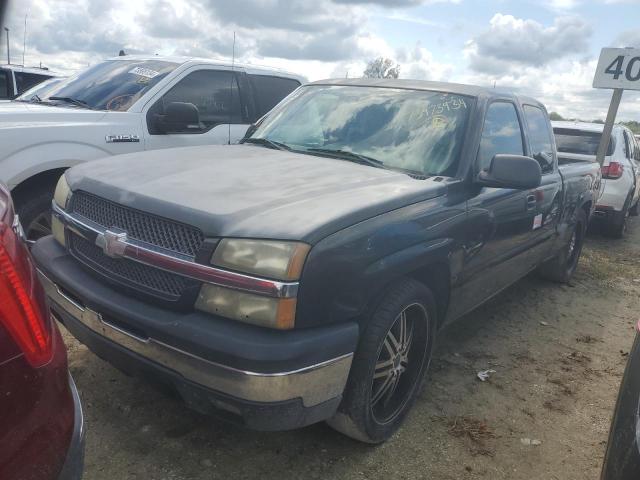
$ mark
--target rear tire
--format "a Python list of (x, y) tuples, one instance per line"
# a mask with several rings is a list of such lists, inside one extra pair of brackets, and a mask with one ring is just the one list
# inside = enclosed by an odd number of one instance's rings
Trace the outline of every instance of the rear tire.
[(579, 211), (568, 242), (555, 257), (541, 266), (539, 270), (540, 274), (545, 278), (549, 280), (561, 283), (568, 283), (571, 279), (577, 267), (581, 253), (587, 228), (587, 216), (584, 210), (580, 209)]
[(335, 416), (326, 422), (333, 428), (354, 439), (371, 444), (384, 442), (397, 430), (414, 403), (420, 391), (431, 358), (437, 326), (437, 309), (433, 295), (427, 287), (413, 279), (403, 279), (389, 290), (370, 316), (356, 352), (342, 402)]
[(625, 205), (622, 211), (614, 214), (609, 220), (605, 227), (605, 234), (611, 238), (620, 239), (623, 237), (626, 232), (627, 228), (627, 223), (630, 212), (628, 204)]
[(27, 240), (34, 241), (51, 233), (51, 204), (54, 194), (55, 184), (50, 186), (42, 186), (37, 190), (30, 192), (28, 196), (24, 196), (16, 198), (16, 209), (21, 221)]

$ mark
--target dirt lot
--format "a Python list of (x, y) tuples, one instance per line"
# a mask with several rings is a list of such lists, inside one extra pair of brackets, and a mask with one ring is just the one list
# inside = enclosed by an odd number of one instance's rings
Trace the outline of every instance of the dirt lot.
[[(151, 388), (141, 380), (129, 378), (102, 361), (65, 333), (69, 347), (71, 368), (84, 402), (87, 429), (86, 480), (157, 479), (403, 479), (598, 479), (614, 401), (633, 335), (633, 324), (638, 315), (640, 283), (640, 224), (638, 220), (624, 241), (610, 241), (592, 232), (572, 286), (557, 286), (530, 276), (452, 327), (440, 337), (426, 388), (405, 425), (389, 442), (376, 448), (355, 443), (321, 424), (294, 432), (260, 433), (243, 430), (187, 410), (180, 402)], [(496, 370), (485, 383), (477, 380), (476, 372), (489, 369)]]

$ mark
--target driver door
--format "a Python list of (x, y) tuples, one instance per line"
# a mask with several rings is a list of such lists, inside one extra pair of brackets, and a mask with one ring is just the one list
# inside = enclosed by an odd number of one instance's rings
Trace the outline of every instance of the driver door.
[[(506, 287), (510, 285), (529, 271), (533, 262), (528, 252), (537, 208), (534, 189), (495, 188), (472, 185), (467, 202), (468, 228), (463, 248), (464, 253), (460, 301), (453, 305), (450, 316), (454, 318), (472, 309)], [(487, 108), (475, 170), (479, 171), (488, 168), (494, 155), (499, 154), (527, 155), (519, 111), (513, 101), (493, 101)]]
[[(154, 100), (144, 114), (145, 128), (145, 150), (189, 146), (237, 143), (244, 135), (250, 123), (246, 115), (247, 109), (243, 107), (243, 92), (240, 88), (240, 72), (218, 68), (200, 68), (189, 71), (156, 100)], [(191, 103), (198, 109), (199, 123), (197, 129), (191, 125), (181, 131), (166, 133), (159, 127), (158, 118), (165, 114), (166, 106), (173, 102)]]

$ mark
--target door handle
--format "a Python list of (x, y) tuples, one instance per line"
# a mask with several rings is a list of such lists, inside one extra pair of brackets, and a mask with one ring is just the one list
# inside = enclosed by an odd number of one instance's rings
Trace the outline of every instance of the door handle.
[(530, 210), (536, 208), (537, 202), (537, 198), (535, 194), (529, 194), (526, 198), (526, 206), (527, 210)]

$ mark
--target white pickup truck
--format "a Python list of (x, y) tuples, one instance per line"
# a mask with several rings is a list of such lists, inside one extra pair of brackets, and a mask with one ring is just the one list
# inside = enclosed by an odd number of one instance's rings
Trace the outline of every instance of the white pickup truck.
[(303, 77), (273, 69), (201, 59), (152, 56), (124, 56), (106, 60), (56, 84), (44, 94), (27, 100), (0, 104), (0, 181), (11, 189), (17, 209), (29, 239), (34, 240), (50, 232), (50, 206), (56, 182), (65, 169), (80, 163), (112, 155), (171, 147), (234, 143), (243, 137), (248, 127), (304, 82)]

